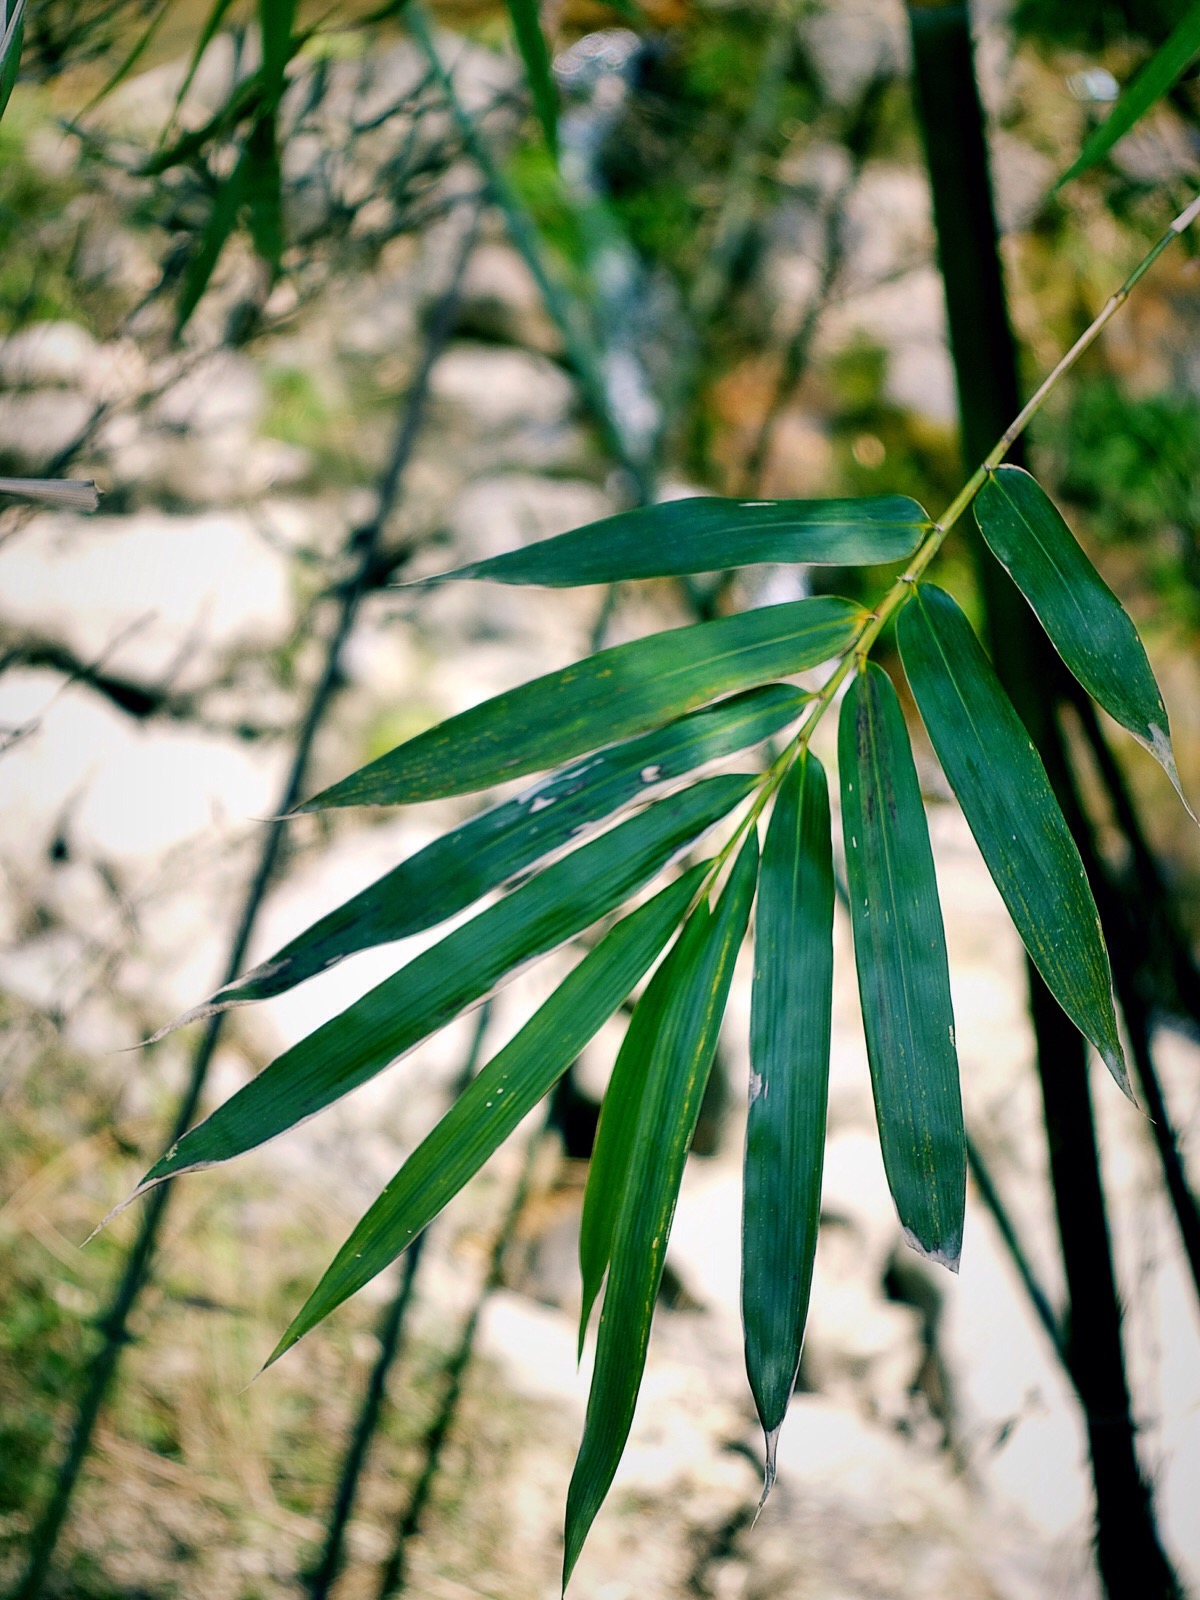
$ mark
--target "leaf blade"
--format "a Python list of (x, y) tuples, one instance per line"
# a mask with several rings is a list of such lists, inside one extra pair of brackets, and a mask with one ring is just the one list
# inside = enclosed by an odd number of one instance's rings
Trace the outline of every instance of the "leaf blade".
[(809, 698), (803, 691), (772, 683), (702, 708), (660, 729), (602, 751), (545, 778), (511, 800), (479, 814), (416, 853), (282, 947), (268, 959), (167, 1025), (151, 1042), (181, 1026), (202, 1020), (234, 1006), (258, 1002), (282, 993), (353, 954), (434, 927), (565, 846), (577, 844), (594, 826), (689, 772), (757, 744), (793, 721)]
[(1056, 190), (1097, 163), (1172, 86), (1200, 51), (1200, 4), (1193, 4), (1163, 44), (1130, 82), (1103, 123), (1089, 135), (1076, 159), (1055, 183)]
[(1096, 1049), (1126, 1094), (1130, 1089), (1116, 1022), (1109, 963), (1094, 899), (1078, 852), (1037, 753), (960, 608), (947, 593), (923, 583), (901, 615), (898, 632), (902, 662), (934, 749), (1026, 949), (1061, 1007)]
[(917, 548), (931, 521), (917, 501), (899, 495), (847, 500), (754, 502), (716, 497), (687, 498), (623, 512), (549, 539), (418, 582), (426, 584), (468, 578), (515, 584), (566, 587), (702, 573), (762, 563), (797, 563), (856, 566), (904, 560)]
[(548, 1091), (622, 1001), (664, 945), (707, 868), (702, 863), (613, 927), (508, 1044), (489, 1062), (410, 1157), (350, 1235), (266, 1362), (269, 1367), (303, 1336), (393, 1261), (468, 1181)]
[(847, 647), (857, 633), (864, 612), (852, 603), (835, 597), (820, 597), (764, 608), (653, 635), (605, 650), (498, 696), (435, 726), (313, 797), (298, 812), (361, 804), (401, 804), (465, 793), (548, 768), (621, 738), (634, 736), (716, 698), (818, 665)]
[(947, 959), (933, 860), (920, 790), (898, 698), (885, 671), (869, 662), (851, 685), (841, 707), (838, 747), (847, 876), (861, 1004), (885, 1171), (905, 1235), (916, 1249), (956, 1271), (961, 1250), (965, 1196), (966, 1153)]
[(558, 156), (557, 93), (553, 76), (550, 54), (542, 29), (536, 0), (506, 0), (518, 49), (524, 63), (535, 110), (550, 152)]
[(233, 1158), (307, 1119), (373, 1076), (491, 990), (517, 966), (560, 945), (617, 906), (744, 797), (755, 784), (752, 776), (707, 779), (664, 806), (653, 806), (565, 858), (439, 942), (281, 1056), (176, 1144), (147, 1174), (142, 1187), (188, 1170)]
[(1167, 712), (1143, 646), (1131, 619), (1085, 554), (1061, 514), (1035, 479), (1021, 468), (1004, 465), (990, 474), (975, 503), (975, 519), (989, 547), (1025, 596), (1068, 669), (1095, 700), (1160, 762), (1185, 805), (1171, 744)]
[(764, 1499), (774, 1479), (775, 1446), (798, 1374), (817, 1241), (825, 1138), (832, 1015), (834, 886), (828, 784), (818, 759), (805, 750), (782, 782), (763, 850), (756, 917), (750, 1042), (751, 1082), (744, 1166), (742, 1304), (747, 1374), (767, 1443)]
[(639, 1117), (637, 1140), (614, 1236), (608, 1284), (599, 1325), (596, 1361), (581, 1446), (568, 1491), (563, 1578), (565, 1588), (591, 1524), (610, 1486), (629, 1431), (645, 1361), (651, 1321), (683, 1169), (715, 1049), (736, 957), (748, 920), (758, 867), (757, 842), (752, 830), (714, 912), (703, 902), (689, 919), (681, 936), (677, 984), (665, 1005)]

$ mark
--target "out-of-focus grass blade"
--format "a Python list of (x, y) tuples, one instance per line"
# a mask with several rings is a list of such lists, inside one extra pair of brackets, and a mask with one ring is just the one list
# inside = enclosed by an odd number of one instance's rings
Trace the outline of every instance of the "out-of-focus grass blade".
[(1078, 157), (1056, 182), (1057, 189), (1092, 166), (1108, 152), (1172, 86), (1200, 52), (1200, 2), (1188, 11), (1165, 42), (1134, 78), (1120, 97), (1105, 120), (1086, 140)]
[(232, 4), (232, 0), (216, 0), (198, 37), (184, 78), (176, 95), (172, 116), (164, 132), (164, 137), (172, 126), (180, 108), (188, 93), (205, 52), (218, 31)]
[(272, 88), (272, 99), (277, 102), (283, 86), (287, 66), (291, 56), (293, 31), (295, 16), (295, 0), (259, 0), (259, 16), (262, 39), (264, 74)]
[(491, 990), (518, 966), (553, 949), (617, 907), (749, 792), (755, 779), (731, 775), (709, 779), (659, 805), (653, 806), (561, 860), (448, 936), (277, 1059), (169, 1151), (148, 1173), (143, 1184), (237, 1156), (296, 1125), (369, 1079)]
[(33, 479), (0, 477), (0, 494), (62, 508), (92, 512), (99, 506), (99, 493), (93, 480)]
[(588, 953), (535, 1015), (485, 1067), (415, 1151), (359, 1223), (271, 1354), (268, 1366), (401, 1253), (477, 1171), (547, 1092), (621, 1003), (661, 949), (685, 911), (707, 868), (707, 863), (693, 869), (620, 922)]
[(239, 214), (246, 199), (250, 167), (248, 154), (244, 149), (231, 174), (221, 182), (214, 198), (208, 224), (184, 276), (176, 307), (176, 335), (182, 332), (203, 295), (227, 241), (237, 225)]
[(557, 93), (554, 81), (549, 50), (541, 27), (537, 0), (507, 0), (517, 46), (523, 60), (535, 109), (550, 151), (556, 156), (558, 147), (557, 118)]
[(116, 89), (134, 69), (152, 42), (162, 22), (171, 8), (172, 0), (163, 0), (157, 11), (136, 39), (124, 58), (103, 85), (84, 106), (82, 115), (92, 109)]
[(272, 281), (278, 275), (284, 246), (283, 225), (282, 178), (274, 115), (263, 115), (258, 118), (249, 133), (245, 149), (245, 159), (247, 163), (246, 192), (251, 237), (258, 255), (270, 269)]
[(763, 851), (756, 916), (750, 1044), (751, 1074), (744, 1171), (742, 1301), (747, 1373), (766, 1439), (765, 1499), (774, 1480), (776, 1447), (799, 1367), (817, 1241), (826, 1121), (832, 1009), (834, 885), (828, 792), (824, 771), (815, 756), (805, 751), (781, 784)]
[(843, 651), (855, 638), (864, 616), (861, 608), (842, 598), (822, 597), (778, 605), (673, 630), (607, 649), (485, 702), (430, 729), (312, 798), (298, 812), (362, 804), (402, 804), (469, 792), (553, 766), (608, 743), (643, 732), (723, 694), (747, 688), (818, 665)]
[(1020, 468), (1005, 465), (990, 474), (975, 503), (976, 520), (988, 544), (1028, 600), (1063, 661), (1089, 694), (1158, 759), (1184, 802), (1173, 753), (1166, 710), (1142, 643), (1130, 618), (1087, 557), (1056, 507), (1033, 477)]
[(914, 1248), (957, 1271), (961, 1250), (965, 1197), (966, 1151), (944, 930), (923, 804), (903, 717), (892, 682), (881, 668), (869, 663), (848, 689), (840, 714), (838, 749), (847, 876), (861, 1004), (885, 1170), (905, 1235)]
[(627, 511), (564, 534), (423, 581), (427, 583), (470, 578), (506, 583), (564, 587), (708, 572), (762, 563), (800, 563), (854, 566), (903, 560), (917, 548), (931, 521), (917, 501), (899, 495), (859, 499), (754, 501), (708, 497), (688, 498)]
[(580, 1223), (579, 1247), (582, 1299), (577, 1351), (581, 1358), (590, 1316), (611, 1258), (613, 1235), (629, 1171), (651, 1056), (660, 1030), (666, 997), (672, 992), (681, 959), (688, 959), (681, 943), (674, 946), (651, 979), (633, 1011), (604, 1095), (589, 1165)]
[(686, 924), (672, 962), (674, 982), (664, 1004), (648, 1068), (635, 1142), (614, 1235), (583, 1437), (568, 1493), (563, 1580), (565, 1587), (592, 1522), (609, 1489), (629, 1432), (646, 1357), (651, 1323), (682, 1174), (716, 1046), (736, 956), (747, 925), (758, 867), (757, 839), (751, 831), (714, 911), (703, 901)]
[(25, 0), (0, 0), (0, 116), (4, 112), (18, 77), (21, 52), (23, 44)]
[(226, 136), (243, 121), (257, 112), (267, 96), (267, 87), (260, 69), (238, 84), (224, 105), (201, 127), (184, 133), (170, 145), (159, 149), (134, 170), (139, 177), (156, 176), (193, 158), (215, 140)]
[(309, 928), (262, 964), (168, 1026), (164, 1033), (232, 1006), (263, 1000), (285, 991), (352, 954), (436, 926), (555, 851), (580, 841), (584, 833), (628, 804), (700, 766), (760, 742), (793, 720), (807, 700), (803, 691), (775, 683), (716, 703), (640, 738), (610, 747), (542, 780), (512, 800), (479, 815), (436, 840)]
[(901, 616), (898, 631), (902, 661), (932, 744), (1027, 950), (1061, 1007), (1098, 1051), (1125, 1093), (1130, 1089), (1115, 1017), (1109, 962), (1097, 911), (1079, 854), (1054, 795), (1040, 759), (966, 619), (952, 598), (932, 585), (921, 585)]

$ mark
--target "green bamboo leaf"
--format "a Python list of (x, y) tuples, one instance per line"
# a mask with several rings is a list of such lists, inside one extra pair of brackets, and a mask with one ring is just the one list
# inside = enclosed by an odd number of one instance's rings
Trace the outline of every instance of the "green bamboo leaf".
[(863, 610), (845, 599), (823, 597), (777, 605), (661, 633), (611, 648), (482, 703), (422, 733), (308, 801), (298, 812), (362, 804), (402, 804), (469, 792), (554, 766), (608, 743), (643, 732), (720, 696), (810, 668), (840, 653), (853, 641), (863, 621)]
[(751, 791), (754, 777), (729, 775), (706, 780), (664, 803), (653, 806), (564, 858), (439, 942), (281, 1056), (178, 1143), (149, 1171), (142, 1187), (188, 1170), (233, 1158), (305, 1120), (372, 1077), (489, 992), (518, 966), (555, 948), (614, 909)]
[(1129, 84), (1106, 119), (1086, 140), (1078, 157), (1056, 182), (1057, 189), (1092, 166), (1108, 152), (1172, 86), (1200, 52), (1200, 4), (1194, 4), (1167, 39)]
[(1040, 759), (964, 615), (950, 596), (935, 587), (922, 584), (900, 617), (898, 635), (904, 668), (935, 750), (1030, 957), (1064, 1011), (1097, 1050), (1126, 1094), (1130, 1089), (1115, 1017), (1109, 962), (1097, 911), (1079, 854), (1059, 808)]
[(263, 72), (270, 86), (273, 100), (276, 104), (284, 86), (286, 69), (291, 57), (295, 11), (295, 0), (259, 0), (259, 17), (263, 51)]
[(905, 1235), (914, 1248), (957, 1271), (961, 1250), (965, 1196), (965, 1143), (945, 939), (923, 804), (903, 717), (892, 683), (883, 670), (869, 663), (848, 690), (840, 714), (838, 749), (847, 876), (861, 1004), (885, 1171)]
[(439, 924), (558, 850), (578, 843), (592, 827), (696, 768), (759, 743), (795, 719), (808, 698), (801, 690), (773, 683), (701, 709), (647, 735), (611, 747), (542, 779), (512, 800), (484, 812), (436, 840), (303, 932), (264, 962), (161, 1030), (150, 1043), (183, 1025), (205, 1019), (232, 1006), (260, 1001), (284, 992), (356, 952), (406, 937)]
[(605, 1092), (589, 1163), (580, 1223), (579, 1252), (582, 1295), (577, 1351), (580, 1359), (592, 1311), (610, 1261), (613, 1237), (631, 1162), (650, 1061), (659, 1032), (665, 1003), (674, 988), (681, 962), (687, 959), (687, 948), (682, 942), (675, 945), (659, 967), (633, 1010)]
[(558, 148), (557, 115), (557, 92), (553, 77), (550, 54), (540, 22), (537, 0), (507, 0), (516, 42), (524, 64), (535, 109), (550, 151), (556, 156)]
[(4, 112), (18, 77), (21, 53), (23, 45), (25, 0), (0, 0), (0, 116)]
[(171, 145), (161, 148), (135, 169), (136, 175), (145, 177), (159, 175), (192, 159), (217, 139), (226, 137), (244, 120), (255, 114), (269, 97), (263, 72), (259, 70), (240, 82), (233, 90), (228, 100), (207, 123), (182, 135)]
[(243, 150), (232, 173), (220, 183), (214, 198), (207, 226), (185, 272), (176, 307), (176, 334), (181, 333), (203, 295), (226, 243), (237, 225), (239, 214), (247, 196), (247, 186), (250, 168), (247, 152)]
[(481, 1072), (411, 1156), (360, 1221), (268, 1359), (267, 1366), (394, 1260), (468, 1181), (550, 1089), (617, 1008), (663, 947), (706, 872), (708, 863), (697, 866), (616, 925), (574, 969), (545, 1004)]
[(682, 1174), (715, 1051), (737, 952), (747, 925), (758, 867), (757, 840), (752, 830), (714, 911), (703, 901), (685, 924), (674, 963), (677, 978), (664, 1006), (648, 1068), (634, 1148), (613, 1239), (607, 1287), (599, 1325), (596, 1360), (580, 1450), (568, 1492), (563, 1581), (565, 1587), (596, 1514), (609, 1489), (627, 1438), (645, 1363), (651, 1323)]
[(176, 96), (171, 118), (167, 126), (171, 127), (190, 89), (204, 54), (217, 33), (232, 4), (232, 0), (216, 0), (198, 37), (183, 80)]
[(566, 587), (709, 572), (763, 563), (798, 563), (855, 566), (904, 560), (917, 548), (931, 522), (917, 501), (899, 495), (856, 499), (751, 501), (713, 497), (694, 497), (633, 509), (517, 550), (417, 582), (436, 583), (453, 579), (485, 579), (502, 583)]
[(975, 503), (975, 518), (988, 544), (1028, 600), (1063, 661), (1087, 692), (1160, 762), (1184, 803), (1170, 738), (1167, 713), (1146, 654), (1132, 621), (1082, 550), (1062, 516), (1036, 480), (1021, 468), (1002, 466), (990, 474)]
[(279, 273), (284, 245), (282, 189), (282, 176), (274, 115), (264, 114), (256, 120), (247, 138), (245, 156), (247, 164), (246, 193), (251, 237), (258, 256), (270, 268), (272, 282)]
[(85, 114), (110, 95), (132, 72), (154, 39), (171, 6), (171, 0), (163, 0), (158, 9), (147, 25), (137, 36), (128, 52), (110, 76), (86, 103), (81, 114)]
[(795, 1386), (808, 1307), (818, 1229), (826, 1122), (832, 1010), (834, 886), (828, 792), (824, 771), (814, 755), (804, 751), (780, 786), (763, 852), (755, 930), (755, 960), (750, 1033), (751, 1074), (744, 1171), (742, 1301), (747, 1373), (766, 1439), (765, 1499), (774, 1480), (777, 1439)]

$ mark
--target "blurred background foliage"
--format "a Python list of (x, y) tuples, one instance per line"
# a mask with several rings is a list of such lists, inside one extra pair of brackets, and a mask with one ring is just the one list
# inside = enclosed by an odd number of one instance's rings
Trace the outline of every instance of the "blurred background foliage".
[[(679, 486), (755, 496), (911, 493), (936, 513), (959, 487), (961, 466), (902, 6), (655, 0), (633, 13), (575, 0), (543, 8), (561, 93), (561, 164), (548, 153), (512, 54), (506, 10), (473, 0), (434, 6), (438, 46), (532, 236), (542, 268), (578, 309), (616, 425), (565, 383), (574, 363), (461, 135), (396, 6), (306, 4), (279, 118), (283, 241), (277, 264), (256, 255), (244, 207), (180, 336), (176, 324), (249, 125), (223, 112), (257, 60), (252, 7), (232, 5), (174, 131), (206, 130), (162, 162), (160, 138), (207, 7), (184, 0), (43, 0), (28, 9), (22, 77), (0, 127), (0, 471), (96, 475), (107, 519), (242, 514), (283, 574), (271, 627), (205, 653), (193, 618), (150, 663), (77, 627), (86, 591), (39, 607), (0, 599), (0, 679), (97, 699), (144, 730), (191, 728), (262, 761), (248, 790), (207, 798), (228, 823), (220, 844), (181, 827), (158, 855), (111, 861), (74, 820), (85, 776), (51, 794), (5, 860), (0, 1228), (0, 1581), (16, 1583), (135, 1223), (127, 1213), (82, 1252), (77, 1245), (160, 1149), (185, 1068), (173, 1045), (131, 1065), (114, 1055), (211, 985), (254, 817), (268, 814), (354, 532), (380, 479), (455, 248), (478, 211), (490, 265), (461, 285), (428, 430), (366, 580), (368, 615), (315, 761), (326, 775), (362, 762), (491, 685), (586, 644), (592, 617), (517, 612), (520, 599), (398, 601), (383, 588), (414, 556), (430, 570)], [(356, 1146), (348, 1135), (304, 1161), (181, 1184), (48, 1591), (79, 1596), (291, 1594), (318, 1558), (342, 1441), (377, 1351), (377, 1303), (355, 1302), (246, 1395), (240, 1390), (343, 1233), (363, 1181), (330, 1195)], [(1112, 286), (1191, 196), (1200, 166), (1200, 99), (1194, 67), (1111, 160), (1058, 194), (1051, 187), (1122, 84), (1189, 10), (1187, 0), (1023, 0), (979, 6), (976, 22), (1012, 308), (1028, 388), (1084, 328)], [(1200, 370), (1194, 245), (1185, 238), (1034, 426), (1031, 460), (1144, 633), (1172, 708), (1184, 787), (1200, 794)], [(432, 1597), (552, 1592), (558, 1503), (576, 1427), (560, 1405), (510, 1389), (494, 1347), (471, 1364), (432, 1503), (408, 1591)], [(831, 1595), (847, 1539), (867, 1553), (854, 1594), (910, 1594), (924, 1569), (861, 1525), (815, 1549), (814, 1588), (794, 1576), (797, 1553), (744, 1539), (756, 1493), (745, 1424), (719, 1415), (723, 1467), (665, 1531), (661, 1495), (634, 1481), (587, 1594)], [(367, 1593), (431, 1456), (452, 1351), (486, 1276), (491, 1237), (517, 1168), (490, 1169), (434, 1237), (440, 1256), (376, 1436), (340, 1594)], [(897, 1377), (818, 1338), (805, 1383), (960, 1461), (936, 1299), (890, 1243), (868, 1261), (875, 1312), (908, 1315)], [(554, 1251), (579, 1199), (574, 1133), (596, 1110), (588, 1095), (557, 1108), (557, 1142), (503, 1270), (507, 1288), (545, 1306), (571, 1302)], [(938, 1594), (1087, 1594), (1086, 1525), (1033, 1588), (970, 1567), (970, 1525), (950, 1514), (912, 1536), (944, 1557)], [(1193, 945), (1200, 930), (1200, 851), (1147, 761), (1119, 746)], [(680, 595), (664, 584), (621, 599), (611, 637), (792, 593), (793, 574)], [(386, 1171), (459, 1066), (455, 1033), (428, 1094), (365, 1168)], [(1017, 1190), (1044, 1172), (998, 1111), (994, 1153)], [(298, 877), (350, 824), (307, 819), (285, 863)], [(270, 1059), (271, 1042), (251, 1025), (236, 1028), (224, 1083)], [(4, 763), (51, 734), (4, 707)], [(969, 560), (953, 545), (939, 578), (979, 617)], [(819, 571), (812, 586), (868, 598), (887, 575)], [(737, 1147), (737, 1112), (715, 1106), (713, 1151)], [(29, 534), (26, 513), (2, 511), (0, 557)], [(93, 104), (148, 26), (155, 32), (122, 84)], [(26, 342), (48, 323), (77, 329), (79, 341)], [(1181, 1123), (1194, 1142), (1199, 1102), (1185, 1086)], [(538, 482), (530, 506), (503, 496), (516, 480)], [(695, 1306), (685, 1275), (671, 1274), (674, 1305)], [(1031, 1200), (1030, 1230), (1044, 1230), (1046, 1203)]]

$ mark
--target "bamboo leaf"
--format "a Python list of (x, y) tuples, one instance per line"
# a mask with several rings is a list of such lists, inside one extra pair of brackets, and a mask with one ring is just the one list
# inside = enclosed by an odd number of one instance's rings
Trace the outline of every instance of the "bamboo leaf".
[(176, 308), (176, 335), (182, 332), (203, 295), (214, 271), (224, 247), (237, 224), (239, 214), (246, 199), (249, 164), (247, 153), (243, 150), (232, 173), (220, 183), (215, 195), (208, 223), (185, 273)]
[(846, 865), (861, 1004), (884, 1164), (893, 1198), (908, 1242), (931, 1258), (957, 1270), (961, 1249), (965, 1195), (965, 1142), (945, 940), (924, 810), (903, 716), (892, 683), (883, 670), (869, 663), (848, 690), (841, 709), (838, 744)]
[(921, 585), (901, 616), (898, 631), (903, 664), (933, 746), (1027, 950), (1063, 1010), (1098, 1051), (1121, 1088), (1131, 1093), (1115, 1017), (1109, 962), (1097, 911), (1080, 858), (1038, 755), (966, 619), (952, 598), (932, 585)]
[(580, 1223), (579, 1250), (582, 1298), (577, 1350), (580, 1358), (593, 1308), (611, 1258), (612, 1241), (631, 1162), (650, 1061), (660, 1029), (665, 1001), (674, 987), (681, 959), (681, 943), (675, 945), (661, 964), (633, 1010), (604, 1095), (589, 1164)]
[(549, 1090), (620, 1004), (665, 944), (706, 872), (707, 863), (696, 867), (613, 927), (512, 1040), (490, 1061), (411, 1156), (361, 1220), (267, 1360), (267, 1367), (331, 1312), (392, 1262), (468, 1181)]
[(744, 1170), (742, 1301), (747, 1373), (766, 1439), (765, 1499), (774, 1480), (777, 1438), (795, 1386), (809, 1301), (818, 1229), (825, 1136), (832, 1012), (834, 887), (828, 792), (824, 771), (815, 756), (805, 750), (781, 783), (763, 853), (756, 918), (750, 1043), (751, 1073)]
[(535, 109), (550, 150), (556, 157), (558, 148), (557, 115), (557, 92), (553, 77), (550, 54), (540, 22), (537, 0), (507, 0), (516, 42), (524, 64)]
[(245, 157), (247, 163), (246, 188), (250, 233), (256, 252), (269, 268), (273, 282), (279, 271), (284, 245), (282, 178), (274, 115), (264, 114), (256, 120), (247, 138)]
[(24, 16), (25, 0), (0, 0), (0, 117), (5, 110), (18, 77), (24, 32)]
[(633, 1153), (613, 1239), (611, 1263), (599, 1327), (595, 1367), (580, 1450), (568, 1492), (563, 1581), (565, 1587), (596, 1514), (610, 1486), (627, 1438), (645, 1363), (651, 1323), (682, 1174), (716, 1046), (736, 956), (747, 925), (758, 867), (757, 840), (751, 831), (714, 911), (703, 901), (685, 924), (673, 965), (677, 976), (664, 1006), (649, 1064)]
[(306, 930), (263, 963), (169, 1025), (154, 1038), (233, 1006), (260, 1001), (284, 992), (356, 952), (405, 937), (437, 925), (561, 848), (579, 843), (587, 831), (632, 802), (645, 798), (693, 769), (759, 743), (794, 719), (809, 698), (800, 690), (773, 683), (721, 701), (638, 738), (611, 747), (540, 780), (511, 801), (488, 810), (436, 840)]
[(286, 69), (291, 56), (295, 8), (295, 0), (259, 0), (259, 16), (263, 53), (263, 71), (269, 85), (272, 102), (276, 104), (284, 86)]
[(516, 967), (551, 950), (613, 910), (751, 791), (754, 777), (729, 775), (706, 780), (662, 804), (653, 806), (566, 857), (449, 935), (281, 1056), (171, 1149), (148, 1173), (143, 1185), (242, 1154), (315, 1114), (373, 1076), (488, 993)]
[(219, 29), (232, 4), (232, 0), (214, 0), (213, 6), (198, 37), (183, 80), (177, 92), (171, 117), (168, 127), (172, 125), (191, 87), (203, 56)]
[(1160, 762), (1184, 803), (1170, 738), (1167, 713), (1142, 643), (1130, 618), (1086, 556), (1062, 516), (1036, 480), (1022, 469), (1002, 465), (988, 478), (975, 503), (976, 520), (988, 544), (1028, 600), (1063, 661), (1087, 692)]
[(550, 767), (611, 742), (643, 732), (723, 695), (813, 667), (843, 651), (854, 639), (863, 619), (862, 609), (843, 599), (824, 597), (777, 605), (661, 633), (599, 652), (578, 663), (525, 684), (435, 726), (329, 788), (297, 809), (301, 812), (361, 804), (401, 804), (470, 792)]
[(899, 495), (843, 500), (750, 501), (712, 497), (688, 498), (630, 510), (549, 539), (418, 582), (434, 583), (455, 579), (485, 579), (502, 583), (566, 587), (699, 573), (764, 563), (798, 563), (854, 566), (903, 560), (916, 549), (931, 522), (917, 501)]
[(1200, 52), (1200, 4), (1193, 4), (1164, 43), (1131, 81), (1103, 123), (1090, 134), (1076, 159), (1057, 181), (1056, 190), (1098, 162), (1172, 86)]

